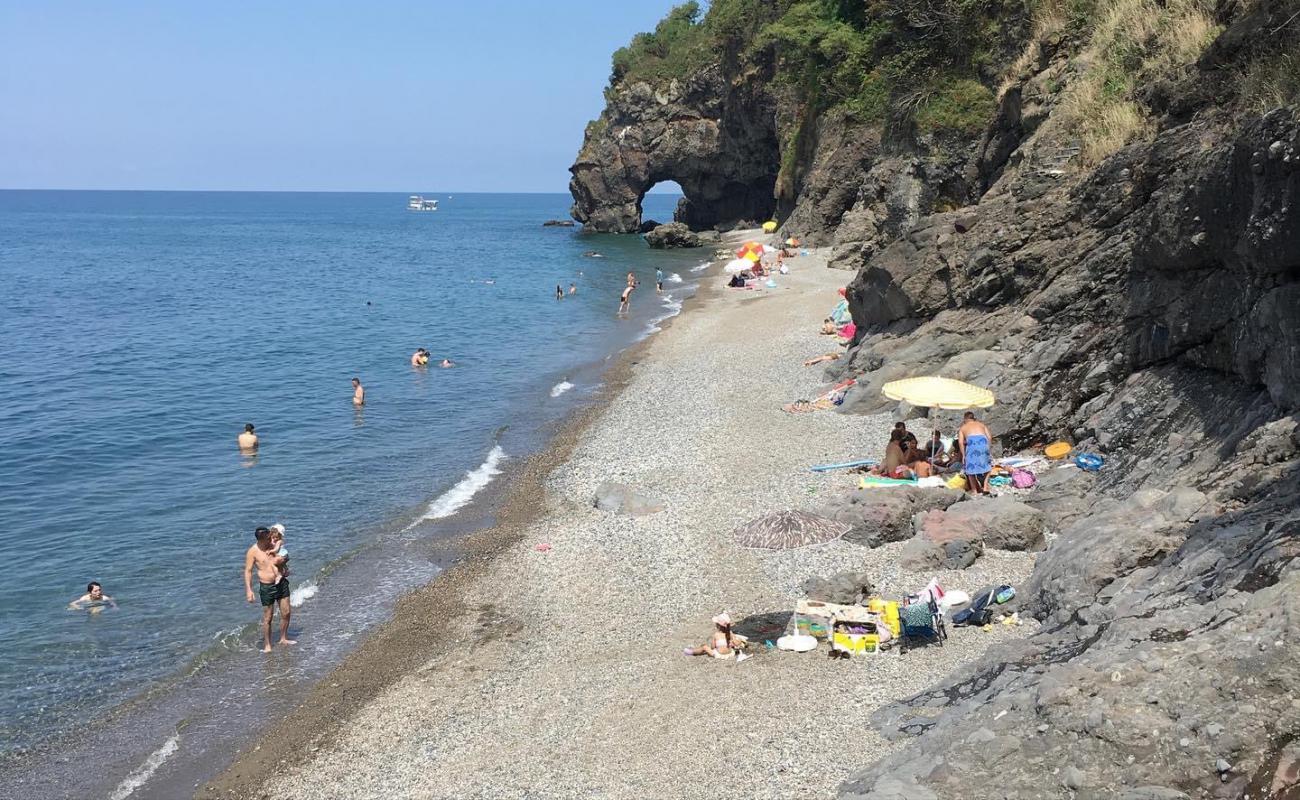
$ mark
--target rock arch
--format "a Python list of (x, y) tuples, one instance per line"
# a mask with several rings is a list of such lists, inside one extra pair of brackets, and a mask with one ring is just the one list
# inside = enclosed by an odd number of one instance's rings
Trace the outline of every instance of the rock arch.
[(779, 162), (779, 144), (775, 125), (774, 102), (763, 85), (731, 85), (715, 67), (683, 81), (673, 80), (657, 87), (640, 81), (608, 91), (608, 103), (600, 118), (588, 125), (580, 153), (571, 168), (572, 217), (594, 232), (636, 233), (641, 223), (641, 203), (646, 191), (663, 180), (677, 181), (685, 194), (674, 217), (696, 231), (744, 220), (767, 220), (775, 210), (774, 188)]

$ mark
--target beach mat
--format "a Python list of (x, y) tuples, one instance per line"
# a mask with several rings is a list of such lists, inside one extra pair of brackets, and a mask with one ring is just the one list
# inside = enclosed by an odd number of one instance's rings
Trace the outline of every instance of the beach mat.
[(879, 463), (877, 460), (869, 459), (833, 464), (811, 465), (810, 470), (814, 472), (824, 472), (834, 470), (843, 469), (861, 466), (873, 466)]

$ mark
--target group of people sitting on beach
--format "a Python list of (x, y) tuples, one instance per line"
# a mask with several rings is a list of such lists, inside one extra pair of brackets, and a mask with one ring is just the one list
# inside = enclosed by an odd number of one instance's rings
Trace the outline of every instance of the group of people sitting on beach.
[(936, 428), (926, 445), (920, 446), (916, 435), (907, 430), (906, 422), (896, 422), (881, 463), (869, 471), (873, 474), (896, 479), (917, 479), (962, 471), (966, 478), (968, 491), (983, 494), (988, 492), (987, 480), (992, 469), (990, 450), (991, 435), (988, 428), (978, 420), (973, 412), (967, 411), (950, 447), (945, 444), (941, 431)]

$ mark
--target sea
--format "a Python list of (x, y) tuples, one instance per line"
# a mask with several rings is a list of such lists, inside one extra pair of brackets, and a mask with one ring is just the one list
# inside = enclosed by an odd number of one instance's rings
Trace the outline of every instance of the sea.
[[(0, 797), (182, 797), (216, 773), (268, 717), (285, 712), (389, 614), (397, 598), (445, 569), (430, 545), (487, 525), (512, 467), (539, 450), (576, 409), (591, 401), (613, 359), (682, 308), (711, 252), (650, 250), (639, 236), (592, 235), (542, 222), (567, 218), (568, 194), (424, 193), (440, 205), (436, 212), (408, 212), (406, 194), (0, 191)], [(257, 637), (259, 607), (245, 602), (241, 567), (256, 526), (285, 524), (297, 646), (262, 655)], [(91, 580), (100, 582), (117, 607), (69, 610)], [(670, 219), (677, 196), (647, 195), (646, 218)], [(257, 455), (240, 454), (235, 439), (249, 422), (261, 439)], [(628, 271), (641, 281), (627, 314), (616, 313)], [(364, 408), (351, 404), (353, 376), (366, 387)], [(433, 354), (428, 368), (409, 364), (418, 346)], [(664, 293), (654, 291), (655, 269), (665, 273)]]

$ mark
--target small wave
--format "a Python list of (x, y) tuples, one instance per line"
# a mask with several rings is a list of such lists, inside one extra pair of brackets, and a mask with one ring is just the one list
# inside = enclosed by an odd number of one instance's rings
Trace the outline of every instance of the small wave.
[(179, 746), (180, 737), (178, 733), (172, 735), (164, 744), (150, 755), (141, 766), (127, 776), (117, 787), (110, 796), (110, 800), (124, 800), (132, 794), (146, 782), (169, 757), (176, 752)]
[(320, 588), (310, 580), (291, 590), (290, 603), (292, 608), (297, 608), (317, 594)]
[(678, 273), (672, 273), (667, 277), (667, 282), (677, 284), (683, 283), (683, 277)]
[(565, 380), (553, 386), (550, 391), (550, 396), (554, 398), (558, 397), (573, 388), (575, 385)]
[(439, 519), (451, 516), (467, 504), (478, 492), (489, 484), (495, 476), (501, 472), (497, 464), (507, 456), (499, 444), (492, 448), (484, 463), (475, 469), (466, 473), (464, 477), (449, 490), (432, 501), (422, 519), (426, 520)]
[(712, 262), (705, 262), (689, 269), (693, 273), (698, 273), (708, 269)]

